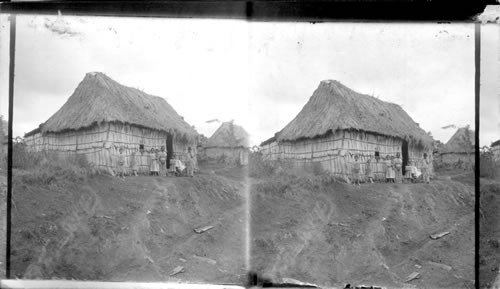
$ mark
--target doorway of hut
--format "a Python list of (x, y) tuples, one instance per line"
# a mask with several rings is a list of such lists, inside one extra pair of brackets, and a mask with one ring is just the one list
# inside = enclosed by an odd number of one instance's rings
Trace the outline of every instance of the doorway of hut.
[(171, 133), (167, 133), (166, 143), (167, 159), (166, 163), (167, 167), (167, 169), (170, 169), (170, 161), (173, 157), (173, 136)]
[(408, 145), (408, 141), (404, 140), (403, 139), (402, 146), (402, 171), (403, 177), (406, 173), (406, 166), (408, 165), (409, 159)]

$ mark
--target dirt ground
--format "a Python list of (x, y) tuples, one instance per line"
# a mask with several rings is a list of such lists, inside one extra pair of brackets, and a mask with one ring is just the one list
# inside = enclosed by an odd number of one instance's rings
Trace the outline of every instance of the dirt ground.
[[(474, 270), (474, 195), (473, 178), (462, 172), (441, 174), (430, 184), (376, 184), (357, 187), (314, 177), (290, 174), (249, 177), (247, 169), (202, 164), (200, 172), (195, 178), (138, 176), (121, 179), (108, 176), (97, 176), (73, 183), (61, 181), (45, 183), (25, 177), (26, 172), (14, 170), (12, 242), (11, 266), (14, 277), (30, 279), (63, 279), (125, 281), (163, 281), (228, 284), (245, 284), (249, 269), (278, 283), (290, 278), (327, 287), (341, 287), (347, 283), (385, 286), (389, 288), (473, 288)], [(246, 263), (246, 222), (250, 221), (250, 269)], [(200, 234), (194, 233), (194, 229), (209, 225), (215, 228)], [(446, 231), (450, 234), (436, 240), (431, 239), (430, 235)], [(418, 279), (404, 282), (413, 271), (420, 274)], [(183, 266), (184, 272), (169, 276), (177, 266)], [(246, 205), (250, 208), (251, 220), (247, 220)], [(246, 203), (245, 192), (249, 192), (250, 202)]]
[[(500, 179), (493, 180), (482, 178), (480, 180), (480, 189), (481, 195), (480, 202), (481, 206), (480, 223), (480, 273), (480, 288), (492, 288), (496, 278), (499, 278), (500, 274), (500, 248), (499, 244), (500, 240)], [(500, 286), (500, 282), (498, 281), (497, 286)]]
[[(440, 176), (429, 184), (379, 184), (355, 186), (343, 183), (323, 182), (298, 176), (280, 179), (276, 177), (265, 180), (252, 179), (251, 268), (256, 272), (278, 283), (290, 278), (327, 287), (343, 288), (346, 283), (354, 285), (385, 286), (389, 288), (473, 288), (474, 272), (474, 193), (473, 178), (463, 171)], [(450, 234), (436, 240), (431, 239), (430, 235), (446, 231)], [(414, 272), (421, 274), (418, 279), (406, 282), (407, 277)]]
[(0, 278), (5, 278), (6, 274), (6, 268), (5, 264), (6, 256), (6, 213), (7, 183), (6, 171), (0, 168)]
[[(171, 281), (203, 283), (242, 284), (246, 281), (246, 275), (244, 237), (245, 221), (242, 175), (243, 171), (226, 170), (222, 175), (216, 168), (203, 169), (195, 178), (179, 177), (158, 177), (144, 176), (121, 178), (106, 176), (96, 176), (84, 182), (74, 183), (57, 183), (49, 185), (31, 184), (21, 181), (23, 172), (15, 170), (12, 245), (12, 256), (11, 263), (13, 276), (28, 279), (63, 279), (125, 281)], [(205, 226), (215, 227), (199, 235), (193, 230)], [(177, 266), (183, 266), (183, 272), (169, 276)]]

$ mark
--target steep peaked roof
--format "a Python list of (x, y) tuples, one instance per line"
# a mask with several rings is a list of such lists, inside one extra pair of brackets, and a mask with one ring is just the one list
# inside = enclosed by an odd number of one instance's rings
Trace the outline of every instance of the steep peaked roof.
[(468, 128), (459, 128), (455, 133), (442, 148), (442, 153), (473, 153), (475, 150), (475, 131)]
[(60, 109), (41, 126), (42, 133), (51, 132), (59, 132), (69, 130), (78, 130), (102, 122), (116, 122), (136, 125), (142, 127), (169, 132), (175, 132), (186, 138), (195, 138), (197, 133), (163, 98), (147, 94), (140, 90), (122, 85), (104, 74), (99, 72), (87, 73), (67, 102)]
[(8, 135), (8, 121), (3, 119), (1, 121), (2, 132), (4, 135)]
[(498, 140), (493, 142), (490, 147), (493, 147), (500, 146), (500, 139)]
[(207, 141), (206, 147), (249, 147), (249, 137), (248, 133), (244, 129), (244, 128), (231, 122), (224, 122), (214, 133)]
[(401, 138), (422, 146), (431, 147), (433, 140), (399, 105), (383, 101), (371, 96), (358, 93), (335, 80), (323, 80), (298, 115), (275, 136), (278, 141), (287, 140), (291, 141), (303, 138), (311, 138), (324, 135), (337, 130), (355, 130)]

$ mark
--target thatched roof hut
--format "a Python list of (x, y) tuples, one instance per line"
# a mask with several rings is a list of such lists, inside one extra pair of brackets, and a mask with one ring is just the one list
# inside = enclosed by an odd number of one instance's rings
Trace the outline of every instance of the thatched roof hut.
[(100, 72), (86, 73), (86, 75), (64, 105), (52, 116), (38, 127), (25, 135), (25, 142), (31, 151), (55, 151), (67, 154), (77, 153), (85, 155), (90, 162), (106, 170), (114, 169), (116, 165), (113, 160), (119, 154), (119, 150), (123, 149), (128, 161), (132, 161), (132, 153), (137, 153), (137, 159), (133, 161), (143, 171), (149, 171), (148, 157), (144, 152), (165, 147), (168, 161), (175, 154), (184, 155), (189, 146), (196, 150), (198, 139), (198, 133), (161, 97), (150, 95), (137, 89), (123, 85)]
[(422, 164), (424, 154), (432, 156), (433, 138), (422, 129), (399, 105), (383, 101), (372, 96), (359, 93), (334, 80), (323, 80), (303, 108), (294, 119), (273, 137), (265, 141), (261, 145), (263, 155), (272, 160), (286, 160), (302, 166), (306, 166), (320, 164), (323, 169), (328, 171), (335, 175), (346, 177), (352, 177), (350, 167), (356, 154), (366, 167), (369, 159), (375, 158), (377, 163), (373, 165), (372, 171), (381, 178), (385, 177), (383, 164), (377, 162), (381, 158), (400, 154), (403, 162), (403, 170), (410, 160)]
[(452, 167), (468, 169), (474, 167), (475, 159), (475, 132), (467, 127), (459, 128), (446, 144), (443, 145), (440, 151), (438, 162), (441, 166), (452, 166)]
[(475, 131), (465, 127), (463, 128), (459, 128), (455, 133), (441, 149), (441, 153), (475, 153)]
[(493, 159), (496, 161), (500, 161), (500, 139), (498, 140), (493, 142), (490, 147), (493, 154)]
[(204, 149), (205, 155), (208, 160), (215, 160), (219, 162), (230, 163), (236, 163), (241, 165), (245, 165), (248, 163), (249, 145), (249, 136), (243, 127), (242, 127), (231, 122), (224, 122), (214, 133), (208, 140)]
[(208, 140), (205, 147), (245, 147), (245, 148), (249, 147), (249, 135), (242, 126), (236, 125), (231, 121), (229, 122), (224, 122), (214, 133)]
[(312, 138), (325, 135), (337, 130), (347, 130), (362, 131), (375, 134), (396, 137), (426, 147), (432, 147), (433, 140), (399, 105), (381, 100), (374, 97), (356, 92), (335, 80), (326, 80), (321, 82), (319, 86), (299, 113), (289, 124), (276, 134), (276, 139), (280, 141), (290, 141), (305, 138)]
[(99, 72), (88, 73), (64, 105), (40, 127), (42, 133), (57, 133), (85, 128), (103, 122), (127, 124), (168, 132), (174, 132), (179, 135), (188, 138), (196, 138), (198, 134), (163, 98), (151, 95), (135, 88), (125, 86), (112, 79), (103, 73)]

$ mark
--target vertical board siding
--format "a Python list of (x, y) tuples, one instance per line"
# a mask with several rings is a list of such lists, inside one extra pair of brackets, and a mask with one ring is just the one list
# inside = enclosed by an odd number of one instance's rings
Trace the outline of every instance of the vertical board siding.
[[(307, 167), (312, 167), (315, 163), (319, 163), (323, 169), (333, 175), (352, 177), (352, 164), (354, 161), (354, 156), (357, 155), (361, 164), (361, 175), (365, 175), (368, 163), (367, 159), (371, 159), (371, 165), (375, 178), (381, 179), (385, 178), (385, 165), (382, 161), (376, 162), (374, 153), (378, 150), (381, 160), (388, 155), (402, 154), (402, 140), (393, 137), (376, 135), (368, 133), (355, 131), (347, 131), (336, 131), (324, 137), (294, 141), (274, 142), (269, 143), (262, 146), (261, 151), (264, 159), (274, 161), (281, 160), (292, 161), (294, 166), (302, 168)], [(425, 150), (416, 147), (410, 144), (408, 148), (409, 152), (409, 159), (417, 162), (417, 166), (421, 168), (424, 152), (426, 152), (432, 161), (431, 150)]]
[[(131, 170), (132, 153), (135, 152), (137, 165), (139, 171), (144, 173), (149, 172), (149, 167), (150, 159), (148, 153), (152, 148), (159, 149), (164, 146), (166, 150), (166, 143), (167, 133), (135, 126), (117, 123), (105, 123), (77, 131), (73, 131), (60, 133), (35, 134), (24, 139), (27, 150), (33, 152), (59, 152), (63, 157), (75, 153), (85, 155), (86, 159), (92, 164), (103, 171), (116, 170), (119, 152), (119, 148), (123, 148), (125, 157), (125, 167)], [(188, 146), (191, 146), (196, 154), (196, 143), (183, 141), (174, 135), (173, 149), (175, 154), (186, 155)], [(145, 151), (141, 154), (139, 147), (143, 143)]]
[(498, 162), (499, 160), (500, 162), (500, 145), (495, 145), (497, 146), (493, 146), (491, 149), (493, 155), (493, 159)]
[(204, 153), (206, 157), (209, 162), (215, 162), (220, 160), (223, 158), (225, 163), (240, 163), (240, 154), (248, 154), (248, 149), (240, 147), (210, 147), (208, 148), (204, 148)]

